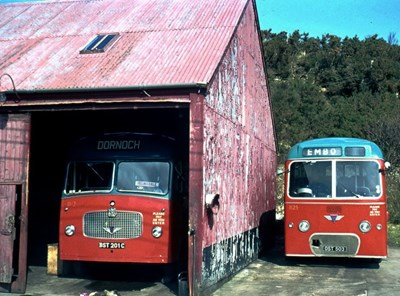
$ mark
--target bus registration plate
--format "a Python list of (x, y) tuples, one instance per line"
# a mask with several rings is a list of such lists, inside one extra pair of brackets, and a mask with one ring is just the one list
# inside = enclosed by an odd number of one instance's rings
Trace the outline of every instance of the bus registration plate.
[(326, 245), (328, 246), (323, 246), (323, 251), (328, 252), (346, 252), (347, 250), (347, 246), (334, 246)]
[(115, 242), (99, 242), (99, 248), (108, 249), (124, 249), (125, 247), (125, 243)]

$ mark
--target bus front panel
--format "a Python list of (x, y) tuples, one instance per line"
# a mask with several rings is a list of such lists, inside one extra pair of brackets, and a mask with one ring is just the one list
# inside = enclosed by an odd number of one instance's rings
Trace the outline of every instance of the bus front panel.
[(63, 199), (61, 208), (60, 227), (60, 260), (85, 261), (119, 262), (158, 263), (169, 263), (175, 260), (176, 254), (173, 250), (173, 245), (172, 233), (170, 229), (173, 218), (171, 200), (146, 196), (110, 195), (85, 195), (85, 196)]
[(387, 255), (387, 231), (386, 227), (387, 215), (385, 203), (379, 202), (367, 202), (363, 203), (341, 202), (332, 202), (328, 203), (321, 201), (312, 201), (310, 202), (288, 202), (285, 206), (285, 252), (286, 256), (316, 256), (339, 257), (358, 257), (385, 258)]

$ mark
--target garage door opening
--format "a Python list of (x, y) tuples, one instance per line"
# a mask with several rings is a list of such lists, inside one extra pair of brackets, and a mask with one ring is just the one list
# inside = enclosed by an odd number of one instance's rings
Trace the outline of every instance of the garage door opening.
[[(32, 112), (29, 184), (29, 216), (28, 239), (28, 265), (47, 266), (48, 246), (59, 243), (60, 210), (62, 193), (65, 189), (65, 184), (67, 160), (70, 147), (77, 139), (90, 135), (119, 132), (132, 132), (160, 134), (175, 138), (180, 156), (184, 162), (182, 175), (184, 182), (183, 187), (187, 197), (188, 184), (189, 124), (189, 109), (186, 107), (176, 108), (140, 109), (128, 110), (109, 110), (36, 112)], [(121, 240), (106, 239), (97, 241), (97, 248), (106, 246), (109, 252), (116, 252), (109, 243), (116, 241), (121, 247)], [(107, 221), (101, 221), (100, 229), (108, 229), (111, 237), (116, 233), (121, 226), (109, 225)], [(187, 249), (179, 251), (181, 253), (179, 265), (181, 269), (187, 267)], [(152, 211), (154, 223), (162, 224), (164, 220), (161, 207), (159, 212)], [(109, 265), (113, 262), (106, 262), (107, 270), (125, 270), (120, 264)], [(187, 211), (184, 221), (178, 222), (187, 226)], [(108, 204), (108, 210), (119, 207)], [(97, 262), (86, 266), (95, 266), (104, 263)], [(171, 227), (177, 227), (182, 225), (174, 225)], [(84, 245), (78, 247), (85, 249)], [(186, 237), (180, 238), (187, 241)], [(183, 244), (187, 248), (187, 242)], [(99, 270), (96, 267), (91, 270)]]

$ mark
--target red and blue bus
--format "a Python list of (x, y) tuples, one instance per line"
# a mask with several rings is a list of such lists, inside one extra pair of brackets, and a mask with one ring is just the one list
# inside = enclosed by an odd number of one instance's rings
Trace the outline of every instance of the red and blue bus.
[(350, 257), (375, 258), (387, 258), (387, 226), (388, 216), (386, 199), (385, 171), (390, 165), (384, 161), (381, 149), (374, 143), (365, 139), (334, 137), (308, 140), (295, 145), (290, 149), (285, 165), (284, 208), (284, 224), (285, 256)]
[(65, 186), (62, 193), (60, 216), (59, 241), (59, 255), (61, 260), (74, 261), (147, 263), (165, 264), (172, 263), (183, 257), (184, 252), (183, 248), (187, 247), (187, 200), (187, 168), (174, 140), (170, 137), (151, 134), (129, 133), (105, 133), (100, 135), (84, 137), (72, 145), (66, 167)]

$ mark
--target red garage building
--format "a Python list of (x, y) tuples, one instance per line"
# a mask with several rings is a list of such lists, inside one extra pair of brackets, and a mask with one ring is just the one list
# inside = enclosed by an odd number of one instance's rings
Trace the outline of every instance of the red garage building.
[(255, 2), (251, 0), (197, 1), (122, 1), (107, 0), (95, 1), (64, 1), (1, 4), (0, 12), (0, 153), (0, 291), (21, 292), (25, 290), (27, 264), (45, 264), (48, 244), (59, 243), (59, 209), (65, 176), (65, 164), (68, 148), (75, 139), (94, 133), (125, 131), (159, 133), (175, 138), (186, 160), (187, 176), (185, 183), (188, 199), (187, 218), (187, 249), (185, 261), (191, 295), (197, 295), (246, 266), (258, 256), (261, 241), (267, 244), (273, 239), (270, 234), (275, 216), (275, 198), (276, 146), (272, 115)]

